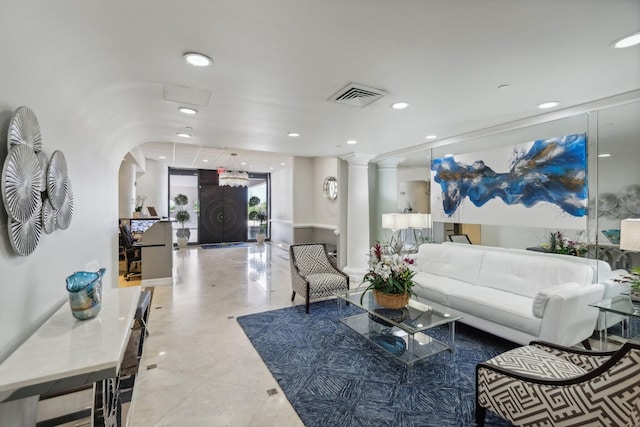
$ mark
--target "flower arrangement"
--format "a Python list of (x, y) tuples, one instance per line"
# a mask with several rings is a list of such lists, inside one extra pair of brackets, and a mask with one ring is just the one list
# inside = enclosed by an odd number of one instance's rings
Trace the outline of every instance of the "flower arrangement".
[(629, 274), (625, 275), (613, 280), (619, 283), (628, 284), (631, 292), (636, 293), (640, 292), (640, 267), (634, 268), (630, 270)]
[(144, 204), (147, 198), (147, 196), (139, 195), (137, 195), (134, 203), (135, 209), (134, 207), (135, 212), (142, 212), (142, 210), (144, 206)]
[(401, 258), (397, 253), (389, 256), (383, 256), (383, 248), (378, 242), (370, 249), (369, 271), (364, 275), (362, 283), (369, 282), (369, 284), (361, 296), (361, 302), (367, 291), (372, 290), (388, 294), (398, 295), (413, 294), (412, 289), (414, 285), (413, 278), (416, 273), (409, 268), (415, 261), (407, 258)]
[(560, 230), (555, 232), (550, 233), (548, 242), (541, 244), (541, 247), (550, 253), (554, 253), (577, 256), (584, 256), (588, 250), (587, 245), (583, 243), (567, 239)]

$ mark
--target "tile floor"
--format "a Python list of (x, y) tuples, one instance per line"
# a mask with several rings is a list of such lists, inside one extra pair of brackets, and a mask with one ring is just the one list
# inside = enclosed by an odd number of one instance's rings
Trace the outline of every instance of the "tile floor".
[[(287, 248), (253, 243), (246, 247), (215, 249), (202, 249), (196, 246), (174, 251), (174, 286), (155, 288), (148, 327), (152, 334), (146, 339), (133, 399), (128, 415), (128, 426), (299, 426), (303, 425), (261, 359), (252, 346), (235, 319), (242, 315), (290, 306), (291, 288)], [(122, 281), (122, 285), (136, 285), (136, 281), (127, 282)], [(293, 304), (300, 304), (304, 301), (298, 296)]]

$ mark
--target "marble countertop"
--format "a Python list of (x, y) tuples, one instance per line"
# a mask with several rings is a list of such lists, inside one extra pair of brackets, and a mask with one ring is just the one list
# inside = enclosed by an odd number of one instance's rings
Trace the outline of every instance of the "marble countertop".
[(130, 288), (104, 289), (101, 312), (94, 318), (82, 321), (73, 318), (68, 302), (64, 304), (12, 354), (0, 366), (0, 402), (57, 391), (111, 377), (115, 377), (119, 369), (128, 342), (140, 292), (140, 287), (128, 287)]

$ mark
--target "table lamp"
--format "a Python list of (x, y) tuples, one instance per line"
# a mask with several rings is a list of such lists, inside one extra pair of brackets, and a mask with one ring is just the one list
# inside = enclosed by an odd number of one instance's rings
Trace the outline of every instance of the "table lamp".
[(640, 219), (625, 219), (621, 221), (621, 227), (620, 248), (621, 250), (638, 251), (640, 252)]
[(382, 228), (388, 229), (392, 229), (392, 235), (389, 242), (389, 246), (393, 252), (400, 252), (404, 244), (401, 233), (403, 229), (409, 228), (409, 219), (407, 214), (393, 213), (382, 214)]

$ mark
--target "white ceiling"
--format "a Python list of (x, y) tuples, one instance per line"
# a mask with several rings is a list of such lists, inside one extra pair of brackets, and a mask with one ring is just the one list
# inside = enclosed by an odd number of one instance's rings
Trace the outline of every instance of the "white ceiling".
[[(340, 156), (354, 151), (378, 155), (425, 144), (425, 135), (436, 134), (441, 139), (540, 114), (537, 104), (554, 99), (564, 108), (640, 89), (640, 46), (620, 50), (609, 47), (615, 39), (640, 31), (640, 1), (636, 0), (259, 0), (168, 0), (54, 1), (3, 1), (0, 10), (0, 50), (7, 61), (35, 61), (33, 73), (46, 74), (45, 84), (56, 85), (65, 104), (75, 106), (77, 116), (95, 124), (97, 130), (125, 153), (140, 144), (149, 159), (164, 155), (172, 166), (213, 168), (224, 165), (234, 151), (256, 171), (268, 171), (295, 156)], [(386, 91), (388, 95), (363, 108), (334, 104), (327, 99), (351, 81)], [(200, 51), (215, 60), (211, 68), (194, 68), (184, 64), (183, 52)], [(180, 105), (192, 106), (200, 111), (192, 117), (177, 112)], [(389, 107), (394, 101), (407, 101), (411, 106), (399, 112)], [(188, 144), (175, 134), (192, 127)], [(167, 88), (172, 99), (184, 97), (185, 102), (168, 101), (162, 96)], [(286, 136), (292, 130), (301, 134), (297, 139)], [(348, 139), (358, 140), (358, 145), (345, 145)], [(508, 90), (496, 89), (507, 83)]]

